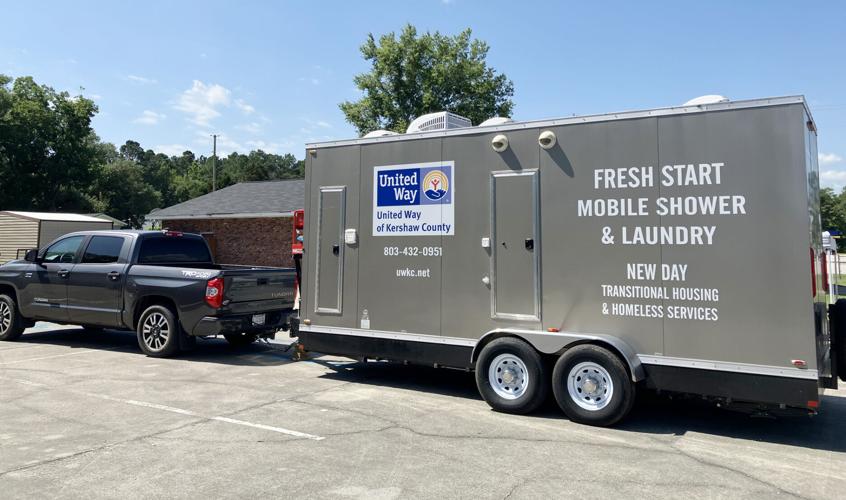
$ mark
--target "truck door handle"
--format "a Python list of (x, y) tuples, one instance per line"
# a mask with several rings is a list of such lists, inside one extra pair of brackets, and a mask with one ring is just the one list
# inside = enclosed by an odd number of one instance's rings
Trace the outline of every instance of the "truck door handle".
[(336, 256), (340, 255), (339, 254), (339, 250), (340, 248), (338, 244), (334, 244), (332, 247), (332, 253)]
[(526, 238), (524, 244), (526, 249), (530, 251), (534, 249), (534, 239), (532, 238)]
[(108, 278), (112, 281), (116, 281), (119, 279), (120, 275), (120, 273), (116, 271), (113, 271), (107, 274)]
[(57, 276), (60, 278), (67, 279), (70, 273), (68, 270), (64, 270), (64, 269), (57, 272)]

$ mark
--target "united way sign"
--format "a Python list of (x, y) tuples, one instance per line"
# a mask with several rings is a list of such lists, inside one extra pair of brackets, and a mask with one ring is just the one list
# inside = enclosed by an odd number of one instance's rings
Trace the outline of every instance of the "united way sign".
[(413, 236), (454, 235), (454, 200), (455, 194), (454, 173), (454, 161), (382, 166), (374, 167), (373, 210), (373, 236)]

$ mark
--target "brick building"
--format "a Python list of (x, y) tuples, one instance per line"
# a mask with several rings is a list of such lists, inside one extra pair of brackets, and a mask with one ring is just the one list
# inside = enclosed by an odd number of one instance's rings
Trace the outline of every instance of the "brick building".
[(163, 229), (202, 234), (208, 241), (217, 262), (224, 264), (255, 265), (282, 267), (294, 266), (291, 251), (292, 219), (294, 210), (304, 207), (304, 180), (288, 180), (282, 181), (248, 182), (236, 184), (182, 203), (153, 212), (146, 217), (148, 221), (158, 222)]

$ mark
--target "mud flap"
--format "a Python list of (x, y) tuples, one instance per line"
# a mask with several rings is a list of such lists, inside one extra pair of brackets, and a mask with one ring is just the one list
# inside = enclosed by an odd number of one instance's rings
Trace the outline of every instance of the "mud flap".
[(829, 311), (831, 338), (831, 352), (832, 374), (846, 383), (846, 299), (840, 299), (830, 306)]

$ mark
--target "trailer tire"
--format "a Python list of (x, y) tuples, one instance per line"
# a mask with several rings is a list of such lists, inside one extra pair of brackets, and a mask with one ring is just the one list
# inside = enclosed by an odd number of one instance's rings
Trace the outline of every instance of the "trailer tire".
[(143, 312), (137, 324), (137, 337), (140, 348), (147, 355), (153, 357), (170, 357), (179, 352), (179, 337), (182, 333), (181, 328), (174, 312), (168, 307), (161, 305), (152, 305)]
[(256, 334), (247, 333), (243, 333), (228, 334), (224, 334), (224, 337), (231, 347), (236, 348), (240, 348), (245, 347), (255, 342), (258, 338)]
[(495, 410), (508, 413), (521, 414), (530, 413), (546, 400), (549, 390), (549, 383), (546, 367), (539, 353), (524, 341), (508, 337), (493, 340), (482, 349), (476, 365), (476, 380), (478, 389), (484, 400)]
[(835, 378), (839, 377), (842, 381), (846, 382), (846, 299), (838, 299), (830, 308), (830, 333), (832, 340), (833, 351), (832, 353), (834, 365), (838, 373), (833, 374)]
[(582, 344), (569, 349), (562, 354), (554, 367), (552, 379), (553, 393), (558, 404), (570, 420), (578, 423), (597, 426), (611, 426), (618, 422), (628, 414), (635, 402), (635, 385), (631, 381), (625, 366), (618, 356), (603, 347), (590, 344)]
[(22, 318), (19, 313), (16, 303), (13, 298), (7, 295), (0, 295), (0, 341), (14, 341), (21, 337), (25, 329)]

